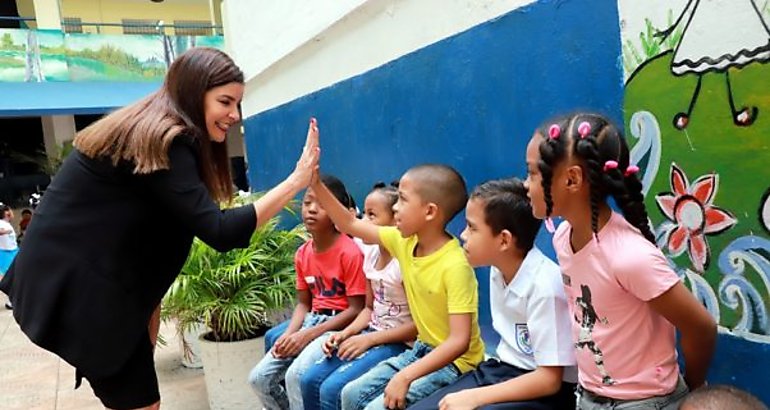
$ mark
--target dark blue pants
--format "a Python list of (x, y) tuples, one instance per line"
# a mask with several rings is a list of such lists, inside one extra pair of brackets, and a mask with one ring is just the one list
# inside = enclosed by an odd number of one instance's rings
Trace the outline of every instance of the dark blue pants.
[[(464, 374), (455, 382), (437, 391), (431, 395), (409, 407), (408, 410), (435, 410), (439, 408), (439, 403), (444, 396), (458, 391), (501, 383), (529, 372), (495, 359), (490, 359), (480, 364), (476, 370)], [(524, 402), (513, 402), (499, 403), (482, 407), (479, 409), (490, 410), (528, 409), (533, 410), (574, 410), (576, 400), (574, 394), (575, 384), (567, 383), (562, 383), (562, 388), (554, 395)]]

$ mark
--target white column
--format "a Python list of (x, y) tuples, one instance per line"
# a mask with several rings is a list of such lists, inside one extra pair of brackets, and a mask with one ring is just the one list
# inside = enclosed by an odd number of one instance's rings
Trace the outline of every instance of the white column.
[(76, 132), (74, 117), (73, 115), (56, 115), (54, 116), (45, 116), (41, 117), (46, 154), (49, 159), (59, 158), (61, 145), (66, 142), (73, 140)]
[(35, 16), (38, 29), (52, 29), (61, 30), (61, 17), (60, 0), (33, 0), (34, 2)]
[(233, 41), (233, 37), (231, 33), (230, 26), (228, 19), (229, 18), (228, 13), (227, 5), (229, 0), (222, 0), (220, 6), (221, 15), (220, 16), (223, 28), (224, 40), (224, 51), (239, 64), (241, 69), (244, 69), (240, 62), (235, 54), (235, 47)]

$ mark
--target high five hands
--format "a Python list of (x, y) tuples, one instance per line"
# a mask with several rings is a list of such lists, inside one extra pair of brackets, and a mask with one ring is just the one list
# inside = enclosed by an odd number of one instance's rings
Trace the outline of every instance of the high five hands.
[(312, 179), (318, 172), (320, 156), (319, 131), (316, 118), (311, 118), (309, 124), (306, 140), (302, 153), (296, 164), (295, 170), (292, 174), (297, 184), (304, 187), (310, 185)]

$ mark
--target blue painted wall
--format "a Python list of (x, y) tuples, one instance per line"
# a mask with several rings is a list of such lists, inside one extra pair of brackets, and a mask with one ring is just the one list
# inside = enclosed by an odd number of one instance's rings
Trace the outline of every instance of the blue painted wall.
[[(427, 162), (439, 162), (455, 166), (466, 179), (469, 188), (487, 179), (514, 175), (525, 176), (524, 150), (537, 124), (554, 114), (583, 108), (601, 111), (620, 122), (623, 91), (621, 70), (618, 64), (620, 41), (616, 3), (602, 0), (543, 0), (402, 57), (381, 67), (249, 118), (245, 122), (251, 184), (257, 189), (265, 189), (275, 184), (292, 169), (303, 142), (307, 119), (315, 115), (319, 120), (322, 142), (322, 171), (337, 175), (344, 181), (358, 201), (362, 201), (373, 182), (395, 180), (412, 165)], [(481, 321), (489, 321), (486, 270), (481, 270)], [(449, 225), (452, 232), (459, 235), (465, 217), (460, 216)], [(542, 234), (539, 246), (551, 253), (550, 237)]]
[[(590, 109), (604, 112), (617, 122), (622, 121), (623, 80), (619, 66), (620, 46), (616, 2), (597, 0), (542, 0), (415, 52), (383, 66), (245, 120), (251, 184), (257, 189), (269, 188), (287, 175), (293, 167), (303, 142), (308, 118), (315, 115), (320, 121), (322, 144), (322, 170), (339, 176), (360, 202), (374, 181), (396, 179), (410, 166), (425, 162), (447, 163), (459, 169), (471, 187), (486, 179), (514, 175), (525, 176), (524, 150), (534, 128), (548, 117), (567, 111)], [(728, 383), (747, 389), (770, 403), (770, 391), (763, 387), (767, 382), (766, 369), (770, 368), (770, 346), (723, 334), (719, 336), (717, 350), (709, 375), (710, 383)], [(487, 269), (479, 269), (481, 322), (489, 324)], [(553, 257), (550, 234), (541, 232), (537, 244)], [(458, 235), (464, 225), (462, 215), (449, 224), (451, 231)]]
[(770, 383), (770, 344), (754, 342), (746, 339), (727, 334), (720, 334), (717, 341), (717, 347), (708, 376), (709, 384), (727, 384), (737, 386), (755, 395), (766, 404), (770, 405), (770, 391), (768, 387)]
[(0, 117), (40, 116), (45, 115), (84, 114), (101, 114), (134, 102), (157, 90), (162, 85), (158, 82), (48, 82), (34, 83), (0, 82)]

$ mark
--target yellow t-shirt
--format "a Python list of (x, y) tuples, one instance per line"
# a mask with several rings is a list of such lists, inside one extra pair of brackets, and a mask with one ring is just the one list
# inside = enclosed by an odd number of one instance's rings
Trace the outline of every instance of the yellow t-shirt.
[(415, 257), (413, 253), (418, 241), (416, 235), (404, 239), (395, 227), (383, 227), (379, 229), (380, 242), (399, 262), (410, 311), (418, 332), (418, 340), (434, 348), (444, 342), (450, 334), (449, 314), (472, 313), (472, 319), (469, 349), (453, 362), (462, 373), (472, 370), (483, 360), (484, 348), (478, 323), (478, 289), (476, 277), (457, 239), (452, 239), (435, 252), (423, 257)]

